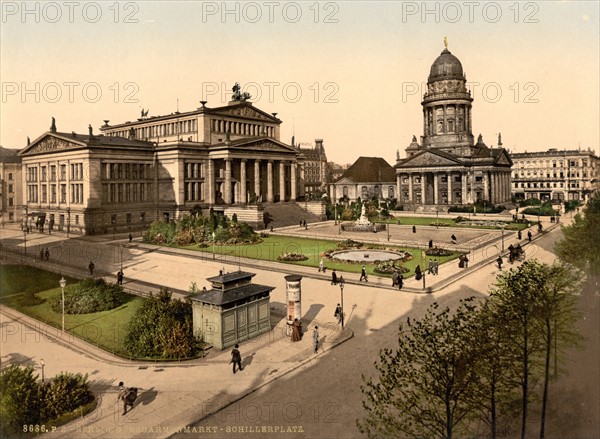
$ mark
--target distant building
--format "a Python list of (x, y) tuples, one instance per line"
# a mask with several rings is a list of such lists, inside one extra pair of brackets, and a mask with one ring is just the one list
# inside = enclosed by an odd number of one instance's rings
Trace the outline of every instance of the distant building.
[(330, 194), (331, 198), (334, 203), (339, 201), (354, 202), (359, 198), (362, 200), (369, 200), (374, 197), (380, 199), (392, 199), (396, 198), (396, 174), (394, 168), (382, 158), (378, 157), (359, 157), (343, 174), (339, 179), (330, 185)]
[(406, 158), (401, 159), (398, 151), (396, 167), (397, 176), (398, 204), (416, 207), (416, 205), (460, 205), (486, 201), (493, 204), (510, 202), (510, 172), (512, 163), (506, 150), (502, 148), (500, 135), (498, 141), (498, 148), (491, 148), (486, 145), (480, 134), (475, 144), (472, 129), (472, 98), (467, 86), (467, 82), (461, 62), (445, 48), (431, 66), (427, 87), (422, 103), (424, 133), (419, 143), (415, 135), (406, 150)]
[(292, 146), (295, 147), (300, 154), (300, 158), (304, 165), (304, 184), (306, 196), (310, 197), (314, 194), (325, 192), (329, 182), (328, 177), (328, 169), (327, 158), (323, 144), (323, 139), (315, 139), (315, 147), (303, 147), (303, 144), (295, 145), (295, 138), (292, 136)]
[(22, 171), (21, 158), (17, 155), (20, 150), (0, 147), (0, 211), (2, 224), (10, 222), (21, 222), (23, 211), (22, 192)]
[(585, 150), (560, 150), (553, 148), (542, 152), (532, 152), (514, 153), (510, 155), (513, 161), (512, 178), (512, 194), (516, 200), (535, 198), (545, 201), (587, 200), (590, 194), (600, 188), (600, 159), (591, 149)]
[(343, 175), (346, 170), (350, 168), (351, 164), (347, 163), (349, 164), (342, 165), (332, 162), (328, 162), (329, 178), (329, 182), (334, 182), (338, 180)]

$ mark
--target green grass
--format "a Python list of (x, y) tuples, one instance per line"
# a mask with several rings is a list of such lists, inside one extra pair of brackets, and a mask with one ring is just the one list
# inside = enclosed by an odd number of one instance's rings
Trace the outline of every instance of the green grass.
[[(15, 265), (0, 265), (0, 302), (34, 318), (54, 328), (47, 327), (41, 330), (54, 335), (59, 335), (62, 324), (62, 315), (53, 311), (49, 304), (51, 298), (61, 296), (61, 289), (58, 285), (60, 275), (32, 267)], [(125, 333), (125, 326), (145, 298), (126, 294), (125, 303), (117, 308), (111, 310), (96, 313), (73, 315), (65, 314), (65, 329), (74, 335), (108, 351), (125, 357), (129, 356), (123, 345)], [(34, 306), (19, 306), (17, 299), (22, 293), (29, 290), (34, 291), (44, 302)], [(66, 278), (69, 284), (78, 283), (76, 279)]]
[[(454, 219), (449, 218), (419, 217), (404, 216), (388, 219), (378, 219), (372, 220), (377, 223), (387, 223), (405, 225), (430, 226), (436, 223), (445, 224), (451, 227), (457, 227), (477, 229), (489, 229), (500, 230), (500, 227), (492, 226), (466, 225), (466, 224), (456, 223)], [(505, 227), (505, 230), (522, 230), (527, 228), (527, 224), (511, 222)], [(470, 218), (474, 221), (493, 221), (494, 219), (487, 218), (481, 214)], [(468, 214), (457, 213), (456, 217), (461, 216), (466, 217)]]
[[(267, 236), (261, 243), (249, 245), (214, 245), (215, 254), (225, 255), (233, 261), (238, 257), (254, 259), (270, 262), (280, 262), (295, 265), (299, 265), (318, 268), (322, 253), (331, 249), (338, 250), (337, 241), (281, 236)], [(413, 259), (403, 265), (411, 271), (404, 274), (405, 277), (413, 275), (416, 264), (427, 267), (428, 259), (421, 260), (422, 254), (421, 249), (402, 247), (365, 244), (364, 248), (387, 248), (407, 251), (413, 255)], [(324, 259), (324, 264), (329, 272), (334, 269), (341, 272), (360, 273), (362, 264), (353, 264)], [(301, 253), (308, 257), (307, 261), (290, 262), (278, 261), (277, 257), (285, 253)], [(212, 254), (213, 250), (212, 246), (201, 248), (195, 245), (189, 245), (181, 248)], [(374, 272), (374, 264), (365, 264), (368, 275), (388, 277), (390, 276)], [(460, 253), (455, 252), (450, 256), (437, 258), (440, 264), (458, 257)]]

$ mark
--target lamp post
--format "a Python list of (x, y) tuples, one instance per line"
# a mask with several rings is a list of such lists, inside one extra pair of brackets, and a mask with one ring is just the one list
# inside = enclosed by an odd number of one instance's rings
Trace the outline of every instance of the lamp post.
[(120, 253), (120, 271), (123, 272), (123, 257), (122, 255), (123, 247), (122, 243), (119, 243)]
[(389, 221), (386, 225), (387, 235), (387, 241), (391, 240), (390, 239), (390, 226)]
[(65, 327), (65, 302), (64, 289), (66, 285), (67, 282), (63, 275), (60, 280), (59, 283), (61, 288), (62, 294), (62, 332), (64, 335)]
[(42, 385), (44, 385), (44, 371), (45, 363), (42, 357), (40, 360), (41, 369), (42, 379)]
[(342, 275), (339, 279), (338, 282), (340, 286), (341, 300), (340, 302), (341, 306), (341, 321), (342, 331), (344, 328), (344, 319), (345, 321), (344, 312), (344, 305), (343, 296), (344, 286), (345, 282)]

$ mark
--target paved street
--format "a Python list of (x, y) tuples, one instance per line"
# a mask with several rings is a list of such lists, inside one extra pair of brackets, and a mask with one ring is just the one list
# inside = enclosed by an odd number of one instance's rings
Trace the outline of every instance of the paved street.
[[(191, 362), (150, 364), (132, 363), (114, 357), (78, 340), (56, 340), (47, 334), (53, 332), (41, 326), (37, 332), (29, 328), (24, 318), (9, 310), (2, 311), (2, 363), (32, 364), (39, 369), (40, 358), (46, 360), (45, 375), (49, 377), (63, 370), (87, 373), (100, 402), (100, 409), (52, 434), (57, 437), (111, 438), (130, 437), (168, 437), (187, 425), (194, 424), (190, 432), (214, 427), (213, 437), (226, 437), (241, 427), (245, 437), (263, 437), (264, 433), (252, 433), (249, 427), (266, 426), (302, 429), (301, 438), (358, 437), (355, 419), (361, 415), (360, 375), (373, 373), (372, 365), (382, 347), (395, 345), (397, 325), (408, 316), (420, 316), (432, 301), (452, 305), (460, 298), (485, 292), (495, 279), (498, 268), (490, 262), (461, 271), (454, 264), (442, 269), (433, 294), (413, 294), (421, 291), (420, 283), (409, 279), (403, 292), (387, 288), (373, 288), (373, 284), (349, 283), (344, 290), (347, 330), (342, 334), (332, 313), (341, 293), (310, 268), (303, 268), (302, 295), (305, 328), (319, 323), (324, 348), (316, 357), (311, 351), (310, 330), (301, 342), (292, 344), (282, 336), (283, 312), (285, 298), (284, 273), (297, 267), (274, 263), (257, 271), (256, 283), (277, 286), (271, 297), (274, 330), (270, 334), (240, 345), (246, 369), (235, 376), (231, 374), (228, 351), (220, 352), (211, 350), (207, 358)], [(129, 289), (140, 291), (154, 291), (161, 284), (184, 293), (193, 280), (202, 288), (205, 279), (223, 268), (227, 271), (237, 270), (237, 261), (221, 261), (202, 258), (189, 258), (177, 252), (158, 250), (135, 243), (124, 245), (124, 265)], [(58, 238), (38, 235), (30, 239), (40, 246), (51, 246), (51, 263), (29, 262), (54, 269), (59, 267), (67, 273), (83, 276), (88, 259), (93, 258), (101, 273), (111, 277), (118, 269), (121, 256), (120, 241), (103, 245), (92, 240), (76, 239), (62, 243)], [(131, 413), (122, 418), (116, 404), (116, 384), (120, 381), (141, 388), (139, 403)], [(555, 258), (550, 251), (559, 230), (555, 229), (527, 246), (527, 255), (550, 263)], [(19, 236), (3, 230), (1, 243), (19, 247)], [(587, 294), (586, 312), (597, 308), (598, 298)], [(598, 376), (597, 370), (583, 368), (588, 377)], [(198, 423), (193, 423), (222, 407), (226, 408)], [(599, 334), (597, 325), (587, 325), (586, 330)], [(593, 399), (584, 406), (593, 412), (596, 403)], [(5, 252), (2, 257), (5, 262), (15, 255)], [(581, 417), (589, 412), (578, 410)], [(579, 387), (587, 385), (583, 379)]]

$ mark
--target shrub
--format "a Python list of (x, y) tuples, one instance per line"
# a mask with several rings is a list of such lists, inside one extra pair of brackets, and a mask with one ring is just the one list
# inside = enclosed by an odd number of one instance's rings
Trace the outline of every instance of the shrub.
[(442, 256), (449, 256), (453, 254), (453, 251), (436, 247), (434, 248), (429, 249), (426, 251), (426, 255), (431, 256), (441, 257)]
[(384, 262), (379, 262), (375, 264), (374, 269), (375, 272), (385, 274), (391, 274), (396, 271), (400, 271), (402, 273), (406, 273), (410, 271), (409, 269), (403, 266), (401, 261), (386, 261)]
[(45, 387), (44, 392), (44, 402), (43, 419), (53, 419), (57, 418), (63, 414), (71, 412), (84, 405), (91, 403), (95, 399), (89, 387), (87, 379), (87, 375), (75, 374), (67, 372), (62, 372), (52, 380), (50, 385)]
[(308, 257), (302, 254), (292, 253), (286, 253), (281, 255), (280, 255), (276, 258), (281, 261), (293, 261), (291, 262), (303, 261), (308, 260)]
[(33, 366), (22, 368), (13, 364), (4, 369), (0, 374), (0, 421), (3, 437), (11, 437), (16, 433), (22, 431), (23, 425), (30, 424), (39, 424), (40, 418), (39, 386), (37, 382), (37, 376), (33, 375)]
[(540, 200), (536, 198), (528, 198), (530, 199), (523, 200), (519, 202), (519, 205), (522, 207), (538, 205), (540, 205), (542, 204), (541, 200)]
[[(84, 314), (104, 311), (116, 308), (122, 304), (124, 298), (122, 286), (115, 284), (107, 284), (102, 278), (96, 279), (92, 279), (88, 278), (77, 284), (68, 286), (65, 291), (65, 313), (70, 314)], [(62, 313), (62, 296), (58, 296), (51, 299), (50, 304), (52, 310), (58, 313)]]
[(359, 248), (363, 246), (363, 242), (358, 242), (351, 239), (347, 239), (347, 240), (342, 241), (337, 244), (337, 247), (342, 249), (353, 248)]
[(139, 358), (148, 357), (177, 358), (186, 358), (194, 356), (197, 352), (197, 341), (193, 334), (192, 313), (192, 306), (189, 298), (185, 302), (178, 300), (171, 300), (171, 293), (163, 287), (157, 295), (151, 295), (138, 309), (126, 327), (125, 346), (131, 355)]

